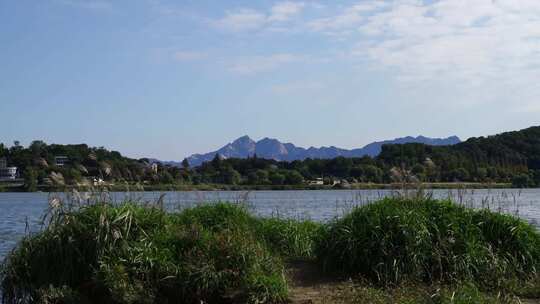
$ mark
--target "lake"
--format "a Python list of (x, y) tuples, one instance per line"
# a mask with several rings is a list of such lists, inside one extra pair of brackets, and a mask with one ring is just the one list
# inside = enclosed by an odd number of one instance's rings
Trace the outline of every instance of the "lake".
[[(243, 203), (256, 215), (267, 217), (275, 216), (300, 219), (311, 219), (317, 221), (327, 221), (345, 214), (354, 206), (367, 204), (375, 200), (388, 196), (395, 195), (395, 190), (323, 190), (319, 191), (201, 191), (179, 192), (116, 192), (108, 194), (113, 201), (119, 202), (126, 198), (144, 202), (156, 201), (161, 195), (165, 194), (163, 202), (169, 211), (193, 206), (204, 202), (227, 201)], [(428, 192), (436, 198), (450, 198), (458, 203), (475, 208), (488, 208), (495, 211), (518, 215), (540, 229), (540, 189), (501, 189), (491, 190), (484, 189), (480, 190), (429, 190)], [(37, 231), (41, 228), (40, 221), (47, 208), (50, 194), (44, 193), (0, 193), (0, 261), (28, 231)]]

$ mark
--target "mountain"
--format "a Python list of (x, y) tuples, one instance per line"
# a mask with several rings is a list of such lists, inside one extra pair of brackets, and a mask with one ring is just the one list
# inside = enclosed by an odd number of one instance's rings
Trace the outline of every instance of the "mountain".
[(381, 151), (383, 145), (390, 144), (420, 143), (437, 146), (448, 145), (452, 145), (462, 142), (457, 136), (453, 136), (446, 138), (430, 138), (422, 136), (414, 137), (406, 137), (372, 143), (367, 145), (362, 148), (349, 150), (340, 148), (334, 146), (317, 148), (313, 147), (307, 148), (298, 147), (291, 143), (283, 143), (276, 139), (266, 138), (260, 140), (256, 142), (248, 136), (243, 136), (228, 144), (218, 150), (203, 154), (195, 154), (187, 158), (191, 166), (197, 166), (214, 158), (216, 154), (223, 158), (246, 158), (255, 155), (261, 158), (285, 161), (303, 160), (307, 158), (318, 159), (329, 159), (341, 156), (348, 157), (377, 156)]
[(165, 161), (153, 158), (148, 158), (148, 162), (151, 164), (158, 163), (166, 166), (177, 167), (181, 167), (182, 165), (182, 163), (177, 161)]

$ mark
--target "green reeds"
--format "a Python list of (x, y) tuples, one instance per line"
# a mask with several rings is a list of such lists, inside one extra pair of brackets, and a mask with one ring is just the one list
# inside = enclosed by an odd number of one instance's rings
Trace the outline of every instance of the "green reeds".
[[(231, 221), (231, 225), (216, 226), (213, 222), (190, 222), (184, 219), (201, 210), (189, 210), (182, 214), (169, 214), (158, 208), (142, 207), (127, 203), (117, 206), (102, 204), (86, 206), (70, 211), (65, 210), (52, 216), (49, 225), (39, 234), (25, 238), (8, 257), (2, 270), (2, 290), (4, 303), (61, 303), (75, 298), (82, 303), (210, 303), (227, 303), (233, 301), (249, 303), (280, 303), (287, 298), (287, 290), (281, 260), (271, 254), (264, 243), (259, 241), (252, 232), (233, 223), (234, 217), (226, 214), (221, 214), (225, 222)], [(204, 209), (222, 212), (225, 207), (239, 215), (242, 211), (231, 206), (220, 205)]]
[(367, 277), (376, 282), (384, 284), (395, 284), (408, 280), (427, 282), (446, 282), (451, 283), (467, 280), (471, 280), (491, 289), (501, 288), (511, 279), (524, 280), (535, 276), (540, 260), (540, 236), (534, 227), (515, 217), (483, 210), (477, 211), (460, 206), (448, 201), (438, 201), (430, 199), (406, 199), (392, 198), (354, 209), (350, 214), (341, 219), (335, 221), (324, 228), (317, 243), (316, 254), (326, 270)]

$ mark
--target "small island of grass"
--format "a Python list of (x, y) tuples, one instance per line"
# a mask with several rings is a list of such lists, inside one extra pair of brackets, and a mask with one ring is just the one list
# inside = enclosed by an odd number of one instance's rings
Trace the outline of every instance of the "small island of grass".
[(43, 230), (22, 240), (4, 262), (1, 275), (1, 288), (4, 303), (325, 303), (520, 303), (518, 298), (534, 298), (540, 296), (540, 282), (536, 270), (540, 264), (540, 235), (535, 228), (516, 217), (462, 207), (447, 201), (439, 201), (426, 198), (388, 198), (353, 210), (342, 218), (324, 224), (297, 220), (255, 217), (242, 205), (222, 203), (206, 204), (176, 212), (165, 212), (160, 204), (147, 205), (131, 202), (116, 204), (104, 202), (73, 207), (53, 200)]

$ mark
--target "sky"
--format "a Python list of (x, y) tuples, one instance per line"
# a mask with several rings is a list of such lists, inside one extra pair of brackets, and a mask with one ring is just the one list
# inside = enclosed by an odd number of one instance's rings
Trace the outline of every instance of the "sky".
[(344, 148), (358, 148), (373, 141), (420, 134), (433, 137), (459, 136), (463, 139), (540, 125), (540, 0), (341, 1), (183, 0), (0, 0), (0, 142), (11, 144), (15, 139), (26, 145), (37, 139), (52, 143), (85, 143), (118, 151), (131, 157), (152, 157), (164, 160), (180, 160), (193, 153), (212, 151), (240, 136), (248, 135), (254, 139), (269, 137), (301, 146), (336, 146)]

